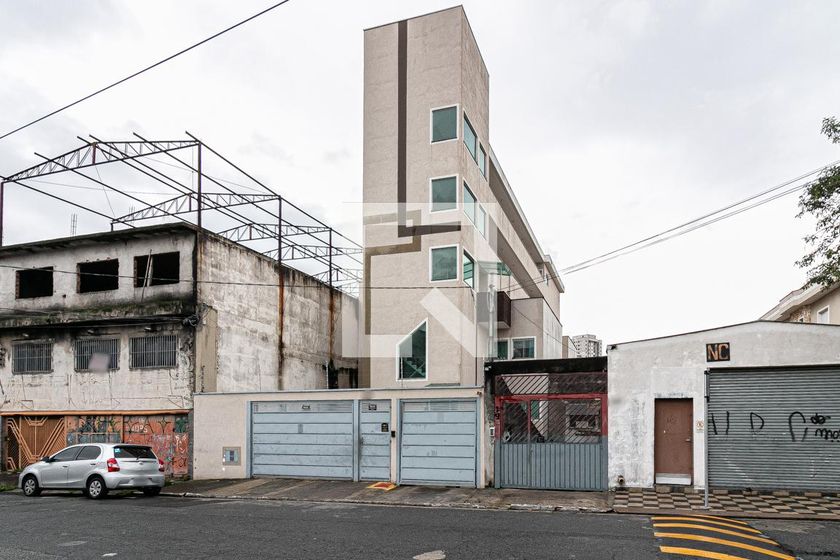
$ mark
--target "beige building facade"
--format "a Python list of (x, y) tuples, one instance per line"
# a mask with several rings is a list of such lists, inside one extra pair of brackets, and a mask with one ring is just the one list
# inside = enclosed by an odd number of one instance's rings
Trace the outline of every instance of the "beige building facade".
[(364, 282), (360, 296), (362, 309), (360, 383), (374, 388), (483, 385), (483, 364), (490, 359), (552, 358), (561, 356), (560, 294), (565, 291), (551, 260), (540, 247), (492, 150), (489, 135), (489, 74), (463, 9), (458, 7), (365, 30), (364, 40)]
[(828, 287), (814, 286), (799, 289), (789, 293), (771, 310), (761, 317), (762, 320), (827, 324), (840, 324), (840, 283)]

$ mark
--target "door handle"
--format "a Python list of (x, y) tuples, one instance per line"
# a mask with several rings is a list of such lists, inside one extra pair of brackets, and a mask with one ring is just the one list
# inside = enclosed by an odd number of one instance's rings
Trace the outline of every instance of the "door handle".
[(62, 465), (62, 468), (69, 468), (69, 465)]
[(96, 466), (97, 464), (96, 462), (92, 462), (88, 464), (90, 464), (90, 466)]
[(687, 442), (692, 442), (692, 438), (688, 438), (684, 441)]

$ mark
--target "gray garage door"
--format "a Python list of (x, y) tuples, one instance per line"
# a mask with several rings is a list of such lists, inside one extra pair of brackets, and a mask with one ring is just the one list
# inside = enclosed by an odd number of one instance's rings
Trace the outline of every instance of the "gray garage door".
[(711, 487), (732, 488), (823, 490), (840, 491), (840, 368), (800, 368), (756, 370), (720, 368), (709, 373), (709, 406), (707, 432), (709, 440), (709, 476)]
[(400, 470), (400, 484), (415, 484), (448, 485), (475, 487), (477, 482), (477, 402), (473, 400), (431, 400), (427, 401), (402, 401), (401, 406)]
[(252, 474), (353, 480), (354, 436), (353, 401), (298, 401), (294, 402), (265, 402), (253, 403), (252, 414)]

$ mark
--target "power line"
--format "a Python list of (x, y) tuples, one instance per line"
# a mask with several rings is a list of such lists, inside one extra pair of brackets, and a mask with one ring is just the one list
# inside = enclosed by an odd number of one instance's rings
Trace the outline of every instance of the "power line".
[(167, 57), (106, 86), (99, 89), (83, 97), (65, 105), (47, 114), (14, 129), (0, 136), (0, 140), (59, 113), (78, 104), (159, 66), (206, 43), (287, 3), (290, 0), (283, 0), (251, 16)]

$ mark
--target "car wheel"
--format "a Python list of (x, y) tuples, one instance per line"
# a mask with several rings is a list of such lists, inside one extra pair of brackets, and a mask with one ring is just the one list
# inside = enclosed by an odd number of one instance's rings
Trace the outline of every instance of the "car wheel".
[(37, 496), (41, 494), (41, 489), (35, 476), (33, 475), (29, 475), (24, 478), (22, 485), (23, 492), (25, 496), (32, 497)]
[(107, 495), (108, 491), (104, 481), (101, 477), (96, 476), (89, 479), (85, 491), (86, 489), (85, 495), (91, 499), (99, 499), (103, 498)]
[(158, 496), (161, 492), (161, 488), (159, 487), (150, 487), (148, 488), (144, 488), (143, 491), (144, 495), (150, 497)]

